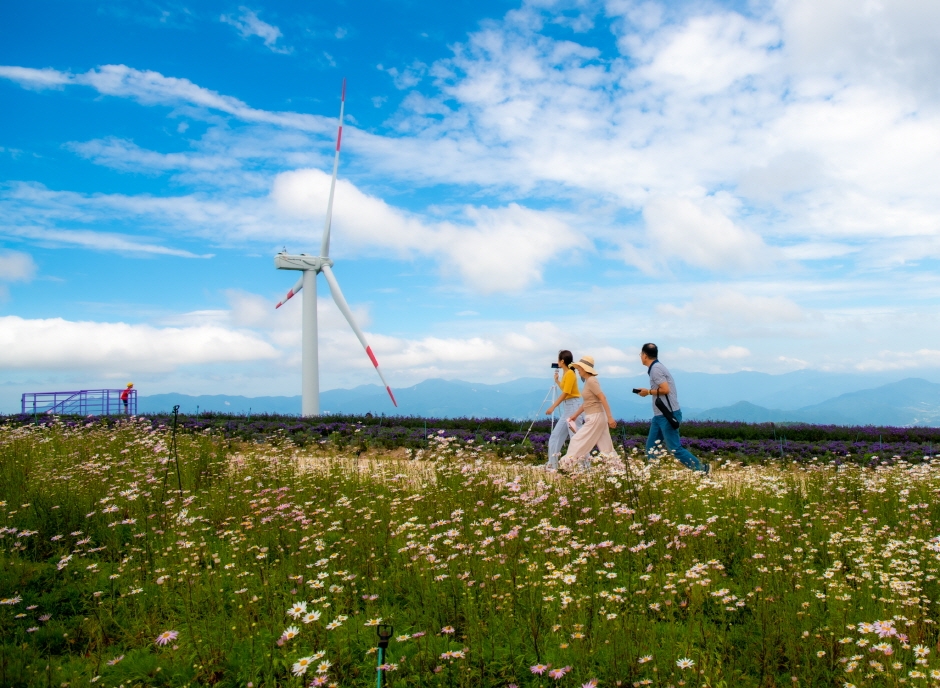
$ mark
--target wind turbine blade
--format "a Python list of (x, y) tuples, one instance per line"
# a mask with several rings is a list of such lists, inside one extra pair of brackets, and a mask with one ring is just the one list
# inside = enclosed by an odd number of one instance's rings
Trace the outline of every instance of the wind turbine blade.
[(327, 258), (329, 254), (331, 223), (332, 210), (340, 153), (342, 133), (342, 127), (344, 111), (346, 82), (344, 77), (342, 87), (340, 112), (333, 169), (326, 216), (321, 246), (320, 256)]
[(301, 291), (303, 284), (303, 273), (300, 278), (294, 286), (287, 294), (284, 299), (277, 304), (275, 308), (278, 309), (285, 303), (295, 295)]
[(362, 345), (374, 366), (392, 401), (394, 406), (397, 407), (397, 402), (392, 391), (380, 369), (378, 362), (365, 338), (363, 333), (356, 323), (334, 275), (329, 265), (324, 265), (322, 271), (330, 288), (331, 293), (336, 304), (346, 319)]

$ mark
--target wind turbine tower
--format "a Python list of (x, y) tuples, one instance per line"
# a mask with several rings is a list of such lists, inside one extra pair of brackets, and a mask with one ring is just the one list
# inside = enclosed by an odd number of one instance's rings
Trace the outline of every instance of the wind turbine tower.
[(302, 416), (316, 416), (320, 414), (319, 393), (317, 303), (317, 275), (323, 273), (333, 299), (357, 337), (375, 368), (395, 407), (397, 403), (392, 391), (380, 369), (378, 362), (363, 334), (355, 321), (332, 270), (334, 263), (329, 254), (332, 209), (340, 154), (346, 83), (343, 79), (341, 103), (333, 169), (325, 221), (319, 257), (306, 254), (292, 255), (283, 252), (276, 255), (274, 262), (277, 269), (302, 271), (302, 275), (283, 300), (277, 304), (276, 309), (302, 290)]

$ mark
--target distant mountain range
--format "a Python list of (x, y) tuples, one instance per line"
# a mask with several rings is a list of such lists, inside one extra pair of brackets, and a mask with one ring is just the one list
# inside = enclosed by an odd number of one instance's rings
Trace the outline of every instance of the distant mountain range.
[[(686, 373), (674, 371), (685, 419), (757, 422), (799, 422), (846, 425), (940, 425), (940, 384), (917, 377), (897, 381), (897, 376), (886, 374), (855, 375), (799, 371), (782, 375), (748, 372), (725, 374)], [(407, 415), (431, 417), (479, 417), (532, 418), (547, 407), (556, 392), (550, 379), (523, 378), (496, 385), (434, 379), (396, 390), (399, 408), (392, 407), (383, 387), (369, 385), (321, 392), (321, 407), (324, 413)], [(139, 413), (168, 412), (177, 403), (186, 414), (203, 412), (300, 414), (301, 397), (192, 396), (177, 394), (162, 394), (139, 397)], [(631, 394), (631, 388), (649, 386), (645, 374), (629, 378), (600, 378), (615, 416), (626, 420), (649, 417), (650, 401)]]
[(804, 422), (817, 424), (906, 426), (911, 425), (940, 426), (940, 385), (917, 378), (911, 378), (871, 389), (843, 394), (820, 403), (793, 410), (770, 409), (744, 401), (728, 406), (695, 413), (694, 418), (700, 420), (728, 420), (752, 422)]

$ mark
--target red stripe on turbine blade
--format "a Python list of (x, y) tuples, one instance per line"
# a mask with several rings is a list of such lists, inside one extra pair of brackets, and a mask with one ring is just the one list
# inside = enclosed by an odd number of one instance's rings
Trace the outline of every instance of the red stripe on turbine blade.
[(342, 126), (340, 126), (338, 130), (337, 142), (336, 147), (336, 151), (338, 152), (340, 151), (342, 132)]
[(371, 345), (366, 348), (366, 352), (374, 366), (378, 369), (379, 365), (376, 358), (373, 353), (371, 349)]
[(294, 296), (296, 294), (291, 289), (286, 296), (285, 299), (280, 302), (276, 305), (276, 310), (288, 300)]
[(397, 409), (397, 401), (396, 401), (391, 389), (387, 386), (386, 388), (388, 393), (390, 397), (393, 402), (393, 404)]

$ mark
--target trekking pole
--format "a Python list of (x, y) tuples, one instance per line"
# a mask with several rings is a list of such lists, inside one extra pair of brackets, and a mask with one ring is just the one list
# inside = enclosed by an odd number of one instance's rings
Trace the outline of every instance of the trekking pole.
[(552, 394), (555, 388), (554, 382), (543, 399), (536, 414), (531, 423), (525, 434), (521, 444), (524, 444), (531, 430), (539, 416), (541, 409)]
[(377, 632), (379, 639), (378, 643), (377, 668), (377, 679), (376, 688), (382, 688), (383, 684), (383, 678), (384, 670), (383, 670), (385, 651), (388, 647), (390, 638), (393, 632), (393, 627), (388, 624), (379, 624), (377, 627)]

